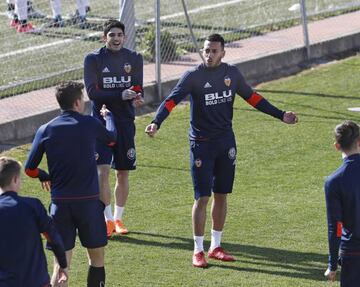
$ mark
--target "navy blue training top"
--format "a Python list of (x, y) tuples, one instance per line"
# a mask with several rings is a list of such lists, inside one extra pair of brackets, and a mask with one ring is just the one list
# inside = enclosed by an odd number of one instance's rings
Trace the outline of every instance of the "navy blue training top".
[(102, 117), (100, 116), (99, 111), (104, 103), (113, 114), (116, 122), (128, 122), (135, 120), (135, 112), (131, 100), (122, 100), (122, 92), (126, 89), (133, 87), (136, 92), (143, 92), (143, 59), (140, 53), (124, 48), (116, 52), (109, 50), (105, 46), (87, 55), (84, 60), (84, 80), (87, 93), (92, 103), (92, 115), (103, 121)]
[(0, 228), (1, 232), (0, 241), (0, 286), (15, 287), (40, 287), (49, 286), (50, 280), (48, 273), (47, 264), (40, 233), (44, 233), (54, 251), (60, 265), (63, 269), (67, 267), (64, 247), (60, 236), (57, 232), (53, 224), (52, 219), (48, 216), (42, 203), (36, 198), (23, 197), (12, 191), (7, 191), (0, 195)]
[(360, 154), (355, 154), (348, 157), (344, 158), (343, 163), (337, 170), (326, 179), (325, 184), (325, 192), (327, 211), (329, 250), (329, 268), (334, 272), (337, 268), (337, 263), (339, 252), (339, 246), (344, 256), (360, 256), (360, 169)]
[[(51, 197), (53, 202), (68, 200), (80, 200), (97, 199), (99, 196), (99, 190), (95, 151), (96, 139), (110, 145), (114, 144), (116, 136), (116, 131), (112, 124), (112, 131), (107, 130), (99, 120), (87, 115), (82, 115), (73, 111), (63, 111), (59, 116), (39, 128), (35, 136), (25, 167), (26, 174), (32, 177), (38, 177), (42, 181), (51, 180)], [(46, 153), (49, 175), (37, 168), (41, 161), (44, 153)]]
[(209, 68), (202, 64), (184, 74), (170, 94), (162, 103), (158, 109), (154, 119), (152, 122), (157, 124), (159, 129), (163, 121), (164, 121), (175, 106), (190, 94), (190, 126), (189, 135), (190, 139), (199, 139), (197, 140), (218, 138), (232, 132), (233, 105), (235, 98), (235, 93), (239, 95), (250, 104), (261, 111), (282, 120), (284, 112), (278, 109), (272, 105), (265, 99), (253, 90), (247, 83), (239, 70), (236, 66), (225, 63), (221, 63), (220, 65), (214, 68)]

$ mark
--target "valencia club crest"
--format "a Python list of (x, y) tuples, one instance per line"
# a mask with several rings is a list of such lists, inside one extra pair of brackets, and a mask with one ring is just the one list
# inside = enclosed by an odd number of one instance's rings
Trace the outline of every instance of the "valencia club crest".
[(229, 87), (231, 84), (231, 80), (229, 76), (225, 76), (224, 81), (225, 85)]
[(124, 68), (124, 69), (126, 73), (130, 73), (132, 69), (131, 65), (129, 63), (125, 63)]

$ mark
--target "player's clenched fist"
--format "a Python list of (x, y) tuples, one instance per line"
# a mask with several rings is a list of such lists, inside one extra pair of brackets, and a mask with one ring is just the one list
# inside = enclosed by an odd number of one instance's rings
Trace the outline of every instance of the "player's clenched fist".
[(150, 136), (152, 137), (153, 136), (156, 134), (158, 126), (154, 123), (152, 123), (146, 127), (145, 132), (146, 133)]

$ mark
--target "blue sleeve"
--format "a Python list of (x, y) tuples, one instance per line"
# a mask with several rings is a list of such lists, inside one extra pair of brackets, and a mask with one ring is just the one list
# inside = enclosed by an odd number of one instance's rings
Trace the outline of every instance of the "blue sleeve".
[(327, 212), (328, 232), (329, 256), (329, 260), (328, 264), (331, 271), (336, 271), (337, 267), (339, 248), (341, 240), (342, 224), (342, 210), (341, 199), (339, 193), (339, 188), (334, 180), (328, 179), (325, 183), (325, 195)]
[(143, 98), (144, 97), (143, 82), (143, 58), (141, 54), (138, 54), (136, 61), (135, 60), (136, 66), (135, 65), (136, 72), (135, 77), (133, 82), (134, 84), (134, 86), (140, 86), (142, 93), (141, 93)]
[(278, 119), (283, 120), (284, 111), (281, 110), (274, 106), (263, 97), (252, 89), (250, 85), (248, 85), (248, 84), (239, 70), (238, 71), (238, 85), (237, 92), (247, 103), (251, 105), (258, 110), (264, 113), (272, 116)]
[(168, 97), (163, 101), (159, 107), (153, 120), (152, 123), (154, 123), (158, 126), (158, 130), (159, 129), (162, 123), (168, 116), (171, 112), (173, 108), (189, 95), (191, 92), (192, 85), (191, 82), (191, 72), (186, 72), (181, 78)]
[(104, 104), (111, 101), (116, 100), (122, 101), (121, 91), (106, 91), (99, 88), (98, 77), (98, 70), (97, 66), (96, 55), (90, 54), (85, 57), (84, 64), (84, 80), (85, 86), (88, 96), (92, 100), (101, 100)]
[(40, 181), (49, 181), (50, 177), (48, 173), (38, 167), (42, 159), (44, 152), (45, 152), (43, 142), (44, 138), (44, 134), (46, 126), (44, 125), (39, 128), (32, 143), (31, 149), (28, 155), (28, 157), (25, 164), (25, 173), (29, 176), (35, 178), (39, 178)]
[(57, 231), (55, 227), (51, 217), (49, 217), (42, 203), (38, 199), (34, 199), (34, 208), (39, 229), (40, 233), (44, 235), (47, 240), (48, 246), (50, 247), (57, 259), (61, 268), (67, 268), (67, 262), (65, 253), (65, 249), (61, 237)]

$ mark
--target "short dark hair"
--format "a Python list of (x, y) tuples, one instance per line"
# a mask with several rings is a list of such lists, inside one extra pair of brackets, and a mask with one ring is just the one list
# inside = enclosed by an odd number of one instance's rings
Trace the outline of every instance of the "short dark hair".
[(12, 158), (4, 156), (1, 157), (0, 158), (0, 187), (2, 188), (7, 186), (10, 185), (11, 181), (14, 177), (19, 175), (21, 170), (21, 163)]
[(355, 122), (348, 120), (343, 122), (343, 123), (336, 126), (334, 131), (336, 143), (338, 143), (339, 144), (341, 149), (344, 150), (348, 150), (353, 148), (356, 144), (357, 140), (359, 140), (360, 135), (359, 131), (359, 127)]
[(56, 87), (56, 98), (62, 110), (68, 110), (72, 109), (76, 101), (77, 100), (81, 99), (82, 95), (82, 91), (84, 87), (83, 83), (73, 81), (70, 81), (62, 83), (60, 85)]
[(125, 25), (120, 21), (113, 19), (108, 19), (104, 24), (103, 28), (104, 36), (106, 36), (111, 29), (114, 28), (120, 28), (123, 32), (125, 35)]
[(216, 34), (212, 34), (207, 37), (206, 40), (212, 42), (220, 42), (221, 44), (222, 49), (224, 49), (225, 43), (225, 41), (223, 37), (219, 34), (215, 33)]

